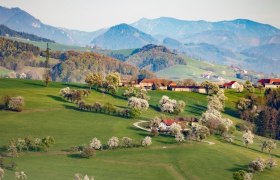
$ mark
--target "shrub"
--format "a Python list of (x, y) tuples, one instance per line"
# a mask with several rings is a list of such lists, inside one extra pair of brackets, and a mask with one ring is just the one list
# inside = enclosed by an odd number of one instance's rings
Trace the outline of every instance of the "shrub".
[(152, 127), (151, 132), (151, 136), (158, 136), (159, 134), (159, 132), (157, 128), (156, 127)]
[(11, 97), (8, 102), (7, 107), (7, 109), (14, 111), (21, 112), (23, 110), (24, 102), (24, 98), (20, 96), (16, 97)]
[(4, 170), (0, 167), (0, 180), (2, 180), (3, 179), (5, 174)]
[(27, 175), (22, 171), (18, 172), (15, 172), (15, 178), (18, 180), (23, 180), (27, 179)]
[(82, 151), (80, 155), (81, 155), (82, 158), (89, 158), (95, 155), (95, 149), (89, 146), (85, 146)]
[(128, 110), (129, 116), (127, 117), (134, 118), (139, 117), (141, 115), (141, 111), (137, 109), (130, 109)]
[(96, 102), (92, 105), (92, 110), (96, 112), (100, 112), (102, 109), (102, 105), (100, 103)]
[(192, 132), (195, 136), (197, 141), (198, 140), (202, 140), (208, 138), (206, 137), (210, 135), (210, 133), (209, 129), (205, 126), (196, 124), (197, 125), (193, 125), (192, 128)]
[(153, 127), (158, 128), (160, 126), (161, 120), (160, 118), (156, 117), (154, 119), (150, 120), (150, 124), (149, 127), (152, 128)]
[(176, 123), (174, 123), (170, 126), (170, 130), (171, 134), (176, 135), (181, 133), (182, 129), (180, 125)]
[(131, 147), (133, 144), (133, 140), (131, 138), (127, 137), (123, 137), (121, 140), (121, 145), (124, 147)]
[(268, 168), (272, 168), (277, 166), (277, 161), (271, 158), (269, 158), (266, 162), (266, 167)]
[(265, 161), (263, 159), (259, 158), (258, 159), (253, 161), (249, 163), (248, 168), (249, 171), (252, 172), (256, 172), (254, 171), (260, 172), (264, 170), (265, 166)]
[(252, 134), (250, 130), (247, 131), (247, 132), (243, 134), (242, 139), (243, 137), (243, 142), (246, 146), (247, 148), (249, 144), (253, 144), (254, 135)]
[(142, 140), (142, 143), (141, 141), (142, 146), (146, 147), (151, 145), (152, 144), (152, 140), (151, 137), (147, 136)]
[(94, 177), (93, 176), (89, 177), (88, 175), (83, 176), (82, 174), (76, 173), (74, 176), (74, 180), (94, 180)]
[(93, 138), (90, 143), (90, 147), (96, 150), (101, 149), (102, 146), (101, 141), (96, 138)]
[(55, 144), (55, 139), (53, 137), (49, 136), (46, 137), (41, 140), (41, 142), (42, 148), (46, 150)]
[(253, 174), (251, 173), (249, 173), (243, 170), (240, 170), (233, 173), (233, 179), (236, 180), (251, 180), (253, 178)]
[(228, 133), (223, 133), (222, 135), (225, 141), (229, 143), (231, 143), (235, 140), (233, 138), (235, 137)]
[(12, 157), (16, 157), (18, 154), (16, 142), (13, 140), (11, 140), (8, 147), (8, 151)]
[(184, 112), (185, 108), (186, 105), (184, 101), (180, 100), (179, 100), (176, 105), (174, 109), (174, 114), (178, 114), (177, 115), (182, 112)]
[(264, 140), (261, 144), (261, 150), (264, 151), (265, 150), (269, 152), (269, 153), (274, 149), (276, 149), (276, 143), (269, 139), (270, 140)]
[(119, 139), (117, 137), (113, 137), (109, 139), (107, 143), (107, 145), (108, 145), (110, 149), (117, 148), (119, 145)]
[(181, 143), (185, 141), (185, 137), (184, 136), (182, 133), (179, 133), (175, 135), (175, 141), (179, 143)]

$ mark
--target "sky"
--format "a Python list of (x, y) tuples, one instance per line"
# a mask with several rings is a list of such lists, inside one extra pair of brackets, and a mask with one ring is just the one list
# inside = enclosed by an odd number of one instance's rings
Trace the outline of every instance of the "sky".
[(147, 18), (152, 19), (160, 17), (171, 17), (184, 20), (202, 20), (213, 21), (230, 20), (240, 18), (249, 19), (274, 26), (280, 29), (280, 0), (0, 0), (0, 5), (6, 7), (19, 7), (43, 22), (43, 23), (59, 27), (87, 31), (92, 31), (122, 23), (132, 23), (144, 17)]

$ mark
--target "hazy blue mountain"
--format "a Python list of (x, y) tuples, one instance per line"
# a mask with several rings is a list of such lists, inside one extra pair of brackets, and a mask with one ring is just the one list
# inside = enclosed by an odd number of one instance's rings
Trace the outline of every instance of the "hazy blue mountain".
[(3, 7), (0, 6), (0, 24), (3, 24), (8, 27), (16, 31), (24, 32), (32, 34), (49, 39), (50, 39), (63, 44), (75, 44), (82, 45), (89, 44), (91, 39), (98, 35), (99, 31), (97, 32), (86, 32), (80, 31), (70, 30), (59, 28), (45, 24), (28, 13), (18, 8), (11, 8), (11, 9)]
[(149, 19), (143, 18), (136, 22), (132, 24), (132, 26), (142, 31), (150, 34), (154, 36), (155, 35), (162, 35), (166, 37), (168, 37), (179, 40), (179, 38), (183, 37), (204, 31), (212, 28), (212, 27), (211, 23), (204, 21), (186, 21), (173, 18), (165, 17), (160, 17), (162, 18), (153, 19)]
[(158, 43), (157, 42), (151, 35), (144, 33), (133, 27), (126, 24), (120, 24), (110, 28), (109, 30), (97, 37), (93, 39), (92, 44), (102, 48), (115, 50), (118, 49), (127, 49), (138, 48), (148, 44), (154, 43)]
[(48, 42), (53, 42), (54, 44), (54, 41), (44, 38), (36, 36), (36, 35), (31, 34), (22, 32), (18, 32), (13, 30), (2, 24), (1, 26), (0, 24), (0, 36), (8, 37), (12, 37), (21, 38), (33, 41)]
[[(144, 18), (132, 24), (133, 27), (137, 28), (142, 31), (148, 33), (152, 35), (159, 35), (169, 37), (175, 39), (184, 43), (194, 42), (195, 43), (206, 43), (215, 42), (217, 37), (217, 33), (222, 33), (220, 36), (222, 39), (225, 34), (229, 45), (233, 38), (237, 38), (236, 43), (246, 44), (246, 43), (250, 46), (257, 46), (262, 44), (261, 40), (267, 36), (272, 36), (280, 34), (280, 30), (270, 25), (260, 23), (245, 19), (239, 19), (228, 21), (211, 22), (203, 21), (188, 21), (180, 20), (172, 18), (164, 17), (154, 19), (146, 19)], [(206, 35), (211, 32), (215, 35), (212, 40), (210, 35)], [(227, 41), (225, 38), (223, 42)]]
[[(241, 52), (243, 54), (250, 57), (258, 58), (262, 58), (264, 57), (275, 61), (279, 61), (280, 63), (280, 44), (265, 44), (260, 46), (247, 49)], [(280, 70), (280, 66), (279, 64), (279, 68)]]

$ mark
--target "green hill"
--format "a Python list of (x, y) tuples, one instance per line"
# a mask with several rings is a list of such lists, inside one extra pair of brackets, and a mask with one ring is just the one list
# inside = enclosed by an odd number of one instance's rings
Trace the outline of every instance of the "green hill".
[[(79, 88), (85, 88), (84, 85), (76, 84), (51, 83), (50, 87), (46, 88), (41, 81), (37, 81), (10, 79), (0, 79), (0, 95), (24, 96), (26, 104), (22, 112), (0, 111), (0, 152), (4, 151), (3, 146), (7, 145), (10, 140), (28, 136), (40, 137), (53, 136), (57, 143), (47, 152), (36, 152), (22, 153), (16, 158), (5, 158), (5, 164), (15, 160), (18, 170), (23, 170), (30, 180), (73, 179), (74, 173), (80, 173), (92, 175), (97, 179), (193, 179), (215, 180), (220, 179), (232, 179), (232, 173), (237, 170), (246, 168), (249, 162), (259, 157), (268, 158), (269, 154), (261, 152), (259, 147), (260, 137), (255, 138), (255, 143), (247, 148), (243, 145), (240, 132), (235, 133), (235, 140), (233, 144), (224, 143), (219, 137), (212, 136), (207, 140), (216, 143), (210, 146), (208, 143), (191, 141), (179, 145), (175, 143), (174, 138), (162, 135), (154, 138), (152, 146), (145, 148), (135, 148), (97, 151), (96, 156), (90, 159), (82, 159), (67, 150), (71, 147), (88, 143), (93, 137), (97, 137), (105, 144), (110, 137), (115, 136), (120, 137), (127, 136), (139, 141), (149, 134), (132, 126), (139, 119), (128, 119), (96, 113), (79, 111), (73, 104), (65, 101), (59, 95), (59, 90), (64, 87)], [(155, 108), (162, 95), (167, 95), (172, 98), (184, 100), (187, 105), (182, 116), (200, 116), (206, 107), (206, 95), (194, 93), (163, 91), (150, 91), (150, 107), (147, 112), (142, 114), (140, 120), (150, 119), (160, 114)], [(123, 92), (122, 88), (116, 96), (106, 95), (93, 90), (87, 100), (104, 103), (109, 102), (116, 106), (126, 106), (128, 102), (119, 95)], [(235, 111), (234, 103), (242, 94), (238, 94), (233, 91), (226, 91), (226, 95), (229, 99), (226, 103), (226, 110), (224, 115), (237, 122), (242, 121), (230, 115)], [(280, 179), (280, 167), (254, 174), (254, 179)], [(279, 163), (280, 157), (280, 148), (272, 151), (272, 155)], [(13, 179), (14, 172), (6, 169), (5, 179)]]
[(201, 77), (202, 74), (210, 74), (211, 76), (211, 81), (218, 81), (218, 79), (217, 78), (213, 78), (213, 75), (217, 77), (221, 77), (225, 79), (232, 80), (240, 81), (240, 79), (236, 79), (235, 76), (235, 72), (230, 68), (226, 66), (222, 65), (215, 64), (204, 61), (195, 60), (190, 58), (185, 58), (187, 63), (187, 65), (175, 65), (164, 69), (155, 73), (159, 77), (171, 79), (176, 80), (178, 80), (190, 78), (200, 82), (207, 80), (207, 79)]

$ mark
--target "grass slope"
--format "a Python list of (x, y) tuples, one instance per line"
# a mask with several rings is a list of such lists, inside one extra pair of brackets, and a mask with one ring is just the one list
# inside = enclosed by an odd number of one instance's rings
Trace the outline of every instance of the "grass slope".
[[(14, 160), (17, 164), (19, 170), (24, 170), (30, 180), (71, 179), (76, 172), (92, 175), (97, 179), (208, 179), (232, 179), (232, 173), (236, 170), (246, 168), (248, 162), (258, 157), (268, 158), (269, 154), (260, 152), (258, 137), (255, 144), (246, 149), (241, 141), (241, 133), (237, 131), (234, 145), (222, 142), (219, 138), (214, 136), (209, 138), (216, 145), (211, 145), (201, 142), (190, 142), (180, 145), (175, 144), (173, 138), (161, 136), (153, 138), (153, 145), (147, 148), (121, 149), (106, 151), (98, 151), (96, 157), (89, 159), (81, 159), (66, 151), (72, 146), (86, 144), (94, 137), (98, 137), (105, 144), (110, 136), (127, 136), (139, 141), (148, 134), (133, 127), (134, 120), (94, 113), (77, 111), (73, 104), (64, 101), (59, 95), (60, 88), (65, 87), (80, 88), (84, 85), (74, 84), (52, 83), (49, 88), (44, 87), (42, 82), (12, 79), (0, 79), (0, 96), (7, 94), (24, 96), (26, 103), (24, 111), (20, 113), (5, 111), (0, 111), (0, 147), (8, 144), (9, 140), (30, 135), (37, 137), (54, 136), (57, 143), (48, 152), (34, 153), (23, 153), (16, 159), (7, 158), (8, 162)], [(163, 94), (172, 98), (185, 100), (187, 104), (185, 112), (181, 115), (198, 116), (206, 109), (206, 96), (201, 94), (183, 92), (153, 91), (148, 93), (151, 97), (149, 110), (138, 119), (149, 119), (159, 114), (156, 105)], [(87, 101), (98, 101), (102, 103), (109, 102), (117, 106), (126, 106), (126, 100), (120, 96), (122, 88), (117, 96), (104, 95), (93, 90)], [(234, 103), (241, 95), (229, 90), (226, 94), (229, 98), (227, 102), (225, 114), (236, 122), (240, 120), (234, 116)], [(271, 169), (254, 175), (254, 179), (280, 179), (280, 168)], [(280, 149), (273, 151), (273, 156), (280, 162)], [(7, 170), (5, 179), (13, 179), (14, 172)]]
[(186, 65), (176, 65), (169, 67), (157, 72), (156, 75), (159, 77), (176, 80), (190, 78), (200, 82), (207, 80), (201, 78), (201, 74), (204, 74), (210, 71), (211, 71), (216, 75), (220, 76), (226, 79), (240, 81), (240, 79), (233, 78), (235, 74), (234, 71), (227, 67), (222, 65), (214, 64), (203, 61), (187, 58), (186, 60), (188, 64)]

